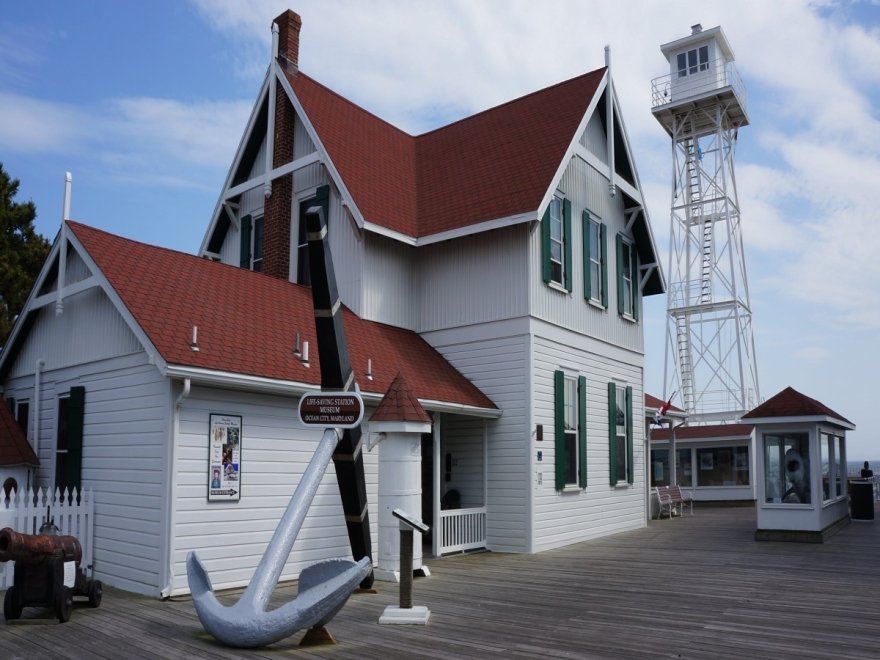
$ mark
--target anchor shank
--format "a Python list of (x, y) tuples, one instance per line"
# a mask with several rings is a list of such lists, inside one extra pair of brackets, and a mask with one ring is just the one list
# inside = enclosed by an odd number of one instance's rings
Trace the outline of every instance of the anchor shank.
[(259, 602), (264, 610), (272, 594), (314, 497), (331, 459), (339, 438), (337, 429), (325, 429), (319, 444), (294, 493), (283, 516), (274, 533), (248, 587), (242, 597), (243, 602)]

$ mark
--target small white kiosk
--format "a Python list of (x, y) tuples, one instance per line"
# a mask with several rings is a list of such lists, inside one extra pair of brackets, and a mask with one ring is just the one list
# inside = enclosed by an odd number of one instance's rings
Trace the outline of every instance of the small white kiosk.
[[(378, 564), (374, 572), (377, 580), (400, 581), (400, 521), (392, 514), (396, 508), (411, 514), (421, 511), (421, 434), (431, 432), (431, 418), (408, 388), (404, 378), (399, 372), (370, 419), (370, 432), (379, 444), (379, 489), (378, 498), (379, 514), (378, 519), (379, 541)], [(425, 577), (430, 574), (427, 567), (422, 564), (422, 547), (421, 538), (417, 538), (413, 548), (412, 569)]]
[(855, 425), (817, 400), (808, 397), (789, 387), (743, 416), (742, 422), (755, 425), (757, 481), (757, 521), (756, 540), (773, 540), (821, 543), (850, 521), (848, 497), (845, 431), (854, 429)]

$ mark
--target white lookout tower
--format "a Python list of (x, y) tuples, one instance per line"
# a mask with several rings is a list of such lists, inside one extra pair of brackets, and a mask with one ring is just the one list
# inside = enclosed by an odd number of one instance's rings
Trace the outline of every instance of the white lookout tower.
[(691, 424), (735, 421), (760, 402), (747, 279), (734, 167), (735, 146), (739, 128), (749, 124), (746, 91), (735, 68), (733, 53), (720, 26), (705, 30), (698, 23), (688, 36), (660, 46), (669, 63), (670, 73), (652, 81), (652, 113), (671, 136), (673, 170), (671, 214), (667, 334), (664, 375), (664, 399), (676, 392)]

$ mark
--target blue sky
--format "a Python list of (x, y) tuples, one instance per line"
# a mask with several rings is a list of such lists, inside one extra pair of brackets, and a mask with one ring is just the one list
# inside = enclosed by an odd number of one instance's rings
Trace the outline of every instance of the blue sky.
[[(692, 23), (724, 27), (749, 94), (750, 126), (739, 132), (737, 170), (761, 394), (766, 398), (789, 386), (820, 400), (858, 424), (849, 441), (849, 459), (880, 458), (880, 426), (873, 416), (880, 368), (880, 230), (880, 5), (877, 0), (808, 2), (786, 1), (585, 2), (578, 0), (506, 1), (178, 0), (33, 0), (4, 3), (0, 19), (0, 163), (21, 183), (18, 201), (33, 200), (38, 208), (37, 231), (52, 239), (60, 224), (64, 171), (73, 172), (72, 218), (128, 237), (189, 252), (198, 248), (267, 65), (271, 19), (289, 7), (303, 16), (300, 65), (311, 76), (408, 132), (418, 133), (604, 65), (604, 45), (610, 44), (616, 86), (658, 246), (665, 256), (668, 239), (671, 155), (668, 138), (650, 113), (650, 81), (668, 71), (659, 45), (689, 34)], [(666, 299), (658, 295), (645, 303), (646, 391), (662, 394)]]

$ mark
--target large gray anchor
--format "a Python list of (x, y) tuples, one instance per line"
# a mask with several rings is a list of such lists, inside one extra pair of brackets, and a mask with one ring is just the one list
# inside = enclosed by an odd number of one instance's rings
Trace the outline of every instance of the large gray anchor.
[(214, 594), (211, 582), (206, 570), (194, 551), (189, 552), (187, 558), (187, 574), (195, 608), (205, 630), (221, 642), (233, 647), (250, 648), (271, 644), (303, 629), (323, 626), (333, 618), (359, 584), (373, 569), (368, 556), (357, 562), (342, 558), (325, 560), (307, 567), (300, 573), (297, 598), (269, 612), (266, 608), (320, 483), (339, 440), (339, 431), (327, 428), (255, 572), (240, 601), (228, 607), (219, 603)]

